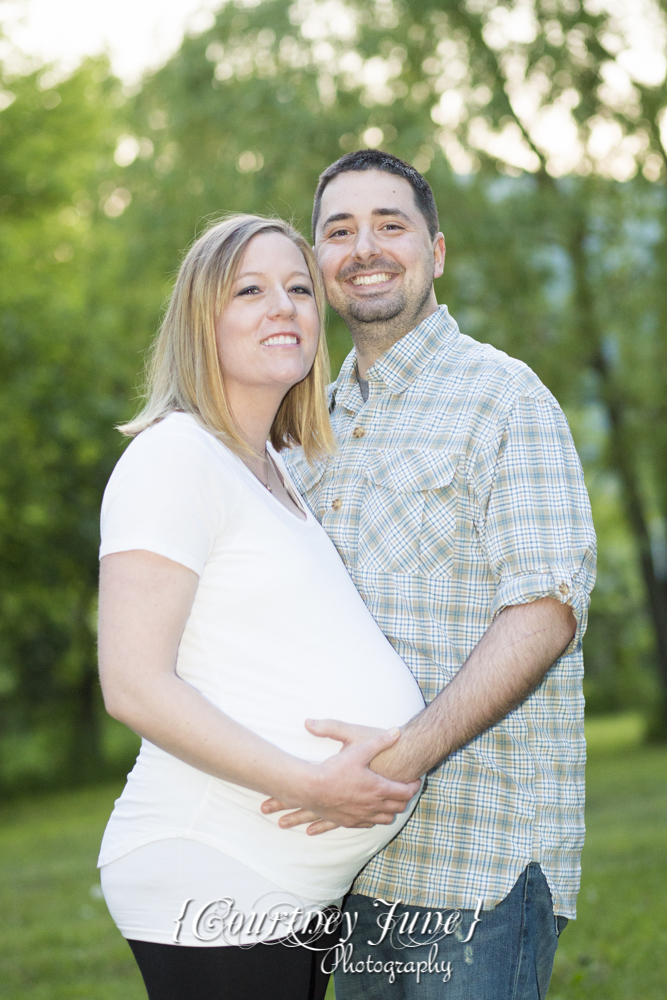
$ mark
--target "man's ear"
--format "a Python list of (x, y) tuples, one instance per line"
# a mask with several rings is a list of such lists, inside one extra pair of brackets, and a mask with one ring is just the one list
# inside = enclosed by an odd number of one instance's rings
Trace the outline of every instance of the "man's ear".
[(434, 279), (438, 278), (443, 274), (445, 261), (446, 251), (445, 239), (442, 232), (438, 232), (434, 240)]

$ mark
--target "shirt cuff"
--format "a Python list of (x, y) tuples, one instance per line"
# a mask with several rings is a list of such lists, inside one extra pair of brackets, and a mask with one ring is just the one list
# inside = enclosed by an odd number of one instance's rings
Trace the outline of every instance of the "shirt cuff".
[(529, 603), (544, 597), (550, 597), (571, 607), (576, 621), (576, 629), (574, 637), (561, 656), (569, 655), (578, 647), (586, 630), (590, 597), (580, 578), (583, 574), (583, 569), (574, 574), (571, 568), (557, 564), (552, 566), (550, 572), (529, 574), (511, 577), (502, 581), (491, 605), (492, 620), (506, 607)]

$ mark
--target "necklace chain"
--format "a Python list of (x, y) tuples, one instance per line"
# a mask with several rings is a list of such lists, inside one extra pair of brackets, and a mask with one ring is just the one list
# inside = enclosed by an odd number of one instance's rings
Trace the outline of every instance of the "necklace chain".
[(269, 483), (270, 470), (272, 465), (271, 457), (266, 449), (265, 450), (266, 475), (267, 482), (263, 484), (267, 490), (271, 493), (273, 493), (273, 490)]
[(269, 482), (270, 474), (270, 470), (272, 466), (271, 456), (265, 448), (264, 456), (264, 460), (266, 467), (266, 483), (262, 478), (262, 477), (251, 468), (247, 462), (244, 462), (255, 477), (267, 491), (273, 494), (273, 489)]
[(266, 482), (252, 469), (245, 459), (243, 459), (244, 463), (250, 472), (267, 491), (273, 495), (274, 491), (269, 482), (270, 471), (272, 467), (275, 470), (276, 476), (291, 501), (298, 510), (303, 511), (303, 506), (300, 499), (288, 482), (284, 478), (268, 450), (265, 448), (264, 458), (266, 465)]

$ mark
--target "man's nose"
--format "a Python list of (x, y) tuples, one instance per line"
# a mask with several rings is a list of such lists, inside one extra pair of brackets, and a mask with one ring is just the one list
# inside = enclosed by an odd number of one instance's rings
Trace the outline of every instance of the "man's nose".
[(378, 244), (375, 233), (372, 227), (360, 227), (355, 242), (352, 256), (358, 261), (363, 263), (381, 255), (381, 250)]

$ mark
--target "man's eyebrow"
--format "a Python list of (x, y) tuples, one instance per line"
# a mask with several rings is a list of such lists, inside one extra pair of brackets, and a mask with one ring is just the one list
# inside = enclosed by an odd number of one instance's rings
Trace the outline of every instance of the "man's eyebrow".
[[(381, 217), (385, 217), (389, 216), (402, 218), (407, 222), (414, 222), (405, 212), (400, 209), (395, 207), (388, 207), (386, 208), (378, 208), (372, 210), (372, 216)], [(337, 222), (349, 220), (354, 217), (352, 213), (341, 212), (329, 216), (323, 224), (321, 228), (325, 229), (330, 225)]]
[(350, 213), (341, 212), (339, 213), (333, 214), (327, 218), (325, 222), (322, 224), (322, 228), (326, 228), (331, 224), (337, 222), (351, 219), (354, 216)]
[(372, 210), (372, 216), (394, 216), (399, 217), (409, 222), (414, 221), (407, 214), (398, 208), (392, 208), (382, 208)]

